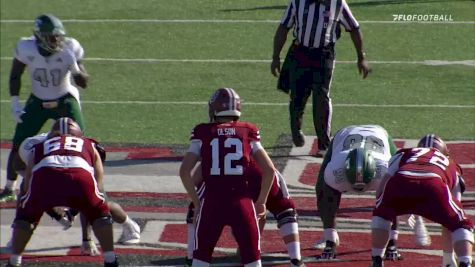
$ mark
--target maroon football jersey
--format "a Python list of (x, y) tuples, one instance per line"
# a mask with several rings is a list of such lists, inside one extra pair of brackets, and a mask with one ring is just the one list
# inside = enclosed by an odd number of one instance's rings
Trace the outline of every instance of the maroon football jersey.
[[(95, 155), (92, 143), (90, 139), (66, 135), (61, 136), (56, 136), (36, 145), (35, 146), (35, 158), (34, 163), (35, 165), (42, 161), (42, 160), (51, 156), (70, 156), (81, 158), (85, 160), (89, 166), (94, 166), (94, 155)], [(55, 166), (54, 160), (45, 160), (45, 166)], [(63, 167), (68, 167), (66, 162), (60, 162), (65, 166)]]
[(256, 126), (250, 123), (235, 121), (224, 123), (209, 123), (197, 125), (194, 129), (191, 136), (191, 140), (201, 140), (201, 162), (203, 179), (206, 184), (207, 189), (220, 189), (218, 191), (229, 189), (240, 189), (248, 186), (244, 177), (251, 160), (252, 149), (251, 143), (260, 141), (259, 131)]
[(442, 179), (451, 189), (456, 186), (457, 178), (461, 173), (459, 166), (452, 160), (447, 157), (436, 149), (432, 148), (410, 148), (408, 149), (403, 149), (400, 151), (403, 155), (399, 163), (399, 167), (398, 172), (414, 178), (427, 178), (426, 174), (436, 175)]

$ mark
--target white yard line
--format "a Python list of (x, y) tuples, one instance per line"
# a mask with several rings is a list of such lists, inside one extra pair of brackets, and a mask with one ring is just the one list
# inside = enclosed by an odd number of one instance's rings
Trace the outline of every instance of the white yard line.
[[(273, 24), (280, 23), (280, 20), (257, 20), (249, 19), (245, 20), (227, 19), (63, 19), (62, 22), (69, 23), (192, 23), (234, 23), (232, 24), (240, 23), (263, 24)], [(408, 21), (386, 20), (368, 20), (364, 21), (357, 21), (361, 24), (429, 24), (427, 25), (434, 24), (456, 25), (465, 24), (475, 24), (475, 21)], [(32, 20), (13, 19), (9, 20), (0, 20), (0, 23), (32, 23)]]
[[(333, 107), (344, 107), (367, 108), (439, 108), (462, 109), (471, 109), (475, 108), (475, 105), (450, 105), (428, 104), (374, 104), (340, 103), (333, 103)], [(103, 101), (85, 100), (81, 100), (81, 104), (97, 104), (101, 105), (105, 104), (116, 105), (122, 105), (126, 104), (133, 105), (197, 105), (201, 106), (207, 104), (207, 102), (201, 101)], [(258, 102), (250, 102), (242, 101), (248, 106), (287, 106), (289, 103), (280, 103)], [(11, 101), (3, 99), (4, 100), (0, 100), (0, 104), (10, 104)], [(308, 105), (312, 105), (310, 102)]]
[[(91, 57), (89, 58), (85, 58), (84, 61), (118, 62), (135, 63), (165, 63), (169, 62), (184, 63), (262, 63), (269, 64), (271, 61), (267, 59), (168, 59), (146, 58), (95, 58)], [(373, 61), (367, 61), (371, 64), (399, 64), (420, 65), (437, 66), (452, 65), (456, 65), (475, 66), (475, 60), (433, 60), (411, 61), (381, 61), (375, 60)], [(355, 64), (357, 61), (338, 61), (337, 59), (336, 64)], [(12, 57), (0, 57), (0, 60), (12, 60)]]

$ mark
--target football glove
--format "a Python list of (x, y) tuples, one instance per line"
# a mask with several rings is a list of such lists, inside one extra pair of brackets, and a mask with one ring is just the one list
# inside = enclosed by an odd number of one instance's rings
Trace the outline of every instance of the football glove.
[(11, 99), (11, 109), (12, 115), (14, 119), (17, 123), (21, 123), (23, 122), (21, 118), (21, 116), (25, 113), (23, 110), (23, 108), (19, 101), (19, 97), (17, 96), (12, 96)]

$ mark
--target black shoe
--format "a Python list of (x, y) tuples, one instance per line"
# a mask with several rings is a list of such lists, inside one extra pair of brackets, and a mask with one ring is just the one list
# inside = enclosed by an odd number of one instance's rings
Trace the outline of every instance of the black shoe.
[(191, 267), (192, 265), (193, 259), (185, 258), (185, 262), (184, 267)]
[(404, 259), (397, 249), (395, 240), (390, 239), (389, 241), (385, 251), (385, 256), (384, 258), (385, 260), (396, 261)]
[(382, 257), (378, 256), (373, 256), (372, 258), (372, 262), (371, 267), (384, 267), (383, 261)]
[(22, 265), (14, 265), (10, 264), (9, 260), (5, 266), (6, 267), (19, 267)]
[(296, 147), (300, 147), (304, 146), (305, 142), (305, 137), (304, 133), (300, 130), (297, 132), (292, 132), (292, 138), (293, 142)]
[(469, 267), (470, 266), (469, 263), (464, 262), (460, 262), (458, 265), (458, 267)]
[(326, 241), (326, 245), (320, 257), (320, 259), (332, 259), (336, 258), (336, 243), (328, 240)]
[(291, 267), (303, 267), (306, 265), (304, 265), (302, 260), (300, 259), (301, 260), (297, 259), (291, 259), (290, 264), (291, 262)]
[(119, 265), (117, 259), (117, 257), (115, 261), (116, 262), (110, 263), (104, 262), (104, 267), (118, 267)]

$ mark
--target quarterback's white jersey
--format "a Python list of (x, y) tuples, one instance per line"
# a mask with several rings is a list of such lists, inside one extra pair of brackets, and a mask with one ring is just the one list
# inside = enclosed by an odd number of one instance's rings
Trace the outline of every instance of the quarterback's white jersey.
[(331, 158), (325, 168), (324, 173), (325, 183), (339, 192), (343, 192), (354, 191), (346, 176), (345, 169), (345, 162), (348, 154), (353, 148), (363, 147), (371, 151), (376, 163), (376, 173), (375, 177), (371, 182), (368, 189), (375, 190), (387, 171), (389, 161), (391, 157), (388, 132), (382, 127), (375, 125), (358, 125), (356, 126), (349, 126), (344, 128), (337, 132), (332, 141), (331, 154)]
[(33, 153), (33, 147), (37, 144), (45, 141), (47, 138), (48, 133), (42, 133), (26, 139), (22, 142), (19, 148), (19, 153), (20, 157), (23, 161), (23, 162), (27, 163), (29, 158), (30, 158)]
[(14, 57), (26, 65), (32, 82), (32, 94), (43, 100), (51, 100), (58, 99), (70, 92), (79, 102), (79, 94), (78, 90), (71, 82), (71, 73), (76, 73), (80, 71), (77, 62), (83, 58), (84, 54), (84, 50), (78, 41), (73, 38), (66, 37), (64, 41), (63, 49), (47, 57), (45, 57), (40, 54), (34, 37), (22, 38), (17, 44), (15, 50)]

